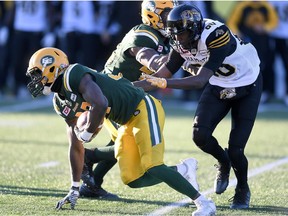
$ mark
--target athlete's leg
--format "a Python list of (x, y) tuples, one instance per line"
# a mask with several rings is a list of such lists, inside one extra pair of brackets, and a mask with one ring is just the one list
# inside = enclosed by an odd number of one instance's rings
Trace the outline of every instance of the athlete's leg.
[(250, 93), (246, 96), (234, 102), (231, 112), (232, 120), (232, 129), (230, 134), (228, 151), (231, 162), (236, 176), (238, 180), (238, 185), (242, 187), (248, 186), (247, 185), (248, 160), (244, 154), (244, 150), (254, 125), (261, 96), (262, 88), (262, 78), (261, 73), (255, 83), (251, 85)]
[(212, 93), (214, 87), (208, 84), (204, 90), (202, 94), (195, 114), (193, 126), (193, 132), (192, 136), (193, 140), (198, 147), (203, 151), (211, 155), (221, 163), (229, 163), (229, 159), (227, 157), (223, 148), (219, 144), (216, 138), (212, 134), (215, 128), (222, 119), (226, 116), (230, 109), (229, 102), (223, 101), (218, 98)]
[[(178, 172), (176, 170), (166, 166), (163, 161), (164, 153), (164, 139), (162, 131), (163, 131), (165, 119), (165, 114), (160, 102), (154, 98), (147, 96), (145, 99), (145, 104), (141, 104), (145, 107), (139, 110), (141, 114), (135, 119), (135, 124), (134, 128), (140, 128), (140, 130), (134, 130), (135, 140), (138, 146), (141, 160), (141, 164), (144, 169), (149, 175), (146, 176), (150, 176), (158, 180), (153, 183), (164, 182), (177, 191), (188, 196), (189, 197), (194, 200), (200, 195), (188, 181)], [(129, 184), (135, 187), (135, 181), (134, 184)], [(149, 138), (147, 140), (147, 134)]]

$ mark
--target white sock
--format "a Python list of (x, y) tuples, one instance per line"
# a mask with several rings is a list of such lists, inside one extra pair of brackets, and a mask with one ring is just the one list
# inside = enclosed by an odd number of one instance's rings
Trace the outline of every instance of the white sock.
[(178, 172), (182, 175), (184, 175), (187, 171), (187, 169), (185, 165), (181, 163), (181, 164), (176, 165), (177, 169), (177, 173)]
[(193, 201), (196, 203), (202, 201), (207, 201), (207, 198), (205, 196), (201, 195), (196, 199)]

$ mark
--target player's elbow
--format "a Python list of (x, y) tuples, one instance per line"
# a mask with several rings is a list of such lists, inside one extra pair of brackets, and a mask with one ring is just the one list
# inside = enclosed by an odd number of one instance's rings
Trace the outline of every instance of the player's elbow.
[(106, 111), (108, 108), (108, 101), (106, 97), (103, 97), (103, 101), (102, 99), (100, 103), (99, 101), (98, 107), (99, 105), (99, 111), (102, 113), (106, 113)]

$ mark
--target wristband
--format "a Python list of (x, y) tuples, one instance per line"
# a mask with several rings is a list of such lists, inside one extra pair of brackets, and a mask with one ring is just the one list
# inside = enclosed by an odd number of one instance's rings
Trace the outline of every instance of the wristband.
[(90, 141), (93, 135), (94, 134), (89, 132), (85, 130), (80, 134), (80, 138), (84, 141)]

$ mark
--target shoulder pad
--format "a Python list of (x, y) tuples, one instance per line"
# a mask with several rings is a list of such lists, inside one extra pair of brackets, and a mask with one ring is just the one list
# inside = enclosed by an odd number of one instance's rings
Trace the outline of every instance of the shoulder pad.
[(157, 46), (159, 42), (160, 31), (159, 34), (158, 34), (156, 30), (155, 30), (149, 26), (142, 24), (144, 25), (139, 25), (138, 28), (135, 28), (134, 33), (135, 36), (144, 36), (150, 38)]
[(212, 26), (214, 27), (210, 32), (208, 36), (206, 42), (206, 46), (207, 44), (208, 49), (218, 48), (223, 46), (227, 44), (230, 40), (230, 31), (227, 26), (223, 24), (224, 25)]

